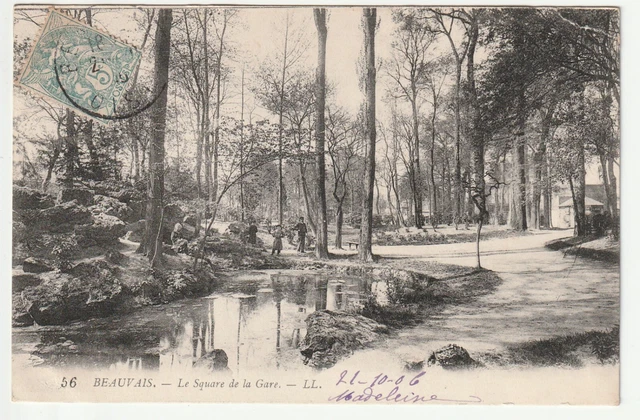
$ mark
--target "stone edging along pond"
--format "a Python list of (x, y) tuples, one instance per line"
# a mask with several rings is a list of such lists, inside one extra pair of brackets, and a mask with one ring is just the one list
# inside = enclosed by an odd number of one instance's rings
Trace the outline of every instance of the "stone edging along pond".
[[(230, 271), (213, 272), (209, 269), (199, 270), (195, 275), (184, 264), (180, 269), (175, 261), (174, 268), (158, 273), (153, 273), (148, 270), (133, 273), (129, 267), (140, 265), (135, 260), (141, 256), (130, 255), (128, 261), (116, 263), (105, 258), (79, 264), (67, 272), (56, 271), (39, 274), (39, 284), (25, 286), (13, 294), (13, 326), (44, 325), (64, 325), (70, 322), (128, 312), (147, 305), (166, 303), (184, 298), (204, 296), (216, 290), (218, 274), (234, 273)], [(322, 262), (315, 260), (303, 260), (287, 261), (283, 259), (282, 263), (292, 269), (311, 273), (322, 272), (354, 277), (366, 277), (376, 281), (383, 281), (386, 287), (386, 302), (382, 304), (370, 298), (357, 313), (350, 314), (365, 317), (392, 329), (415, 324), (425, 317), (425, 309), (431, 310), (446, 303), (455, 303), (451, 293), (443, 288), (446, 282), (423, 273), (376, 264), (362, 264), (351, 262)], [(452, 276), (459, 278), (471, 277), (472, 271), (461, 276)], [(184, 258), (175, 256), (176, 262)]]
[[(300, 346), (300, 352), (306, 364), (317, 369), (327, 368), (356, 351), (368, 346), (397, 329), (417, 324), (431, 313), (439, 311), (446, 304), (455, 304), (463, 298), (486, 293), (500, 280), (492, 272), (470, 270), (443, 278), (436, 278), (425, 273), (377, 264), (364, 264), (343, 261), (291, 260), (282, 259), (283, 266), (288, 265), (288, 269), (280, 268), (272, 271), (311, 274), (322, 274), (364, 278), (385, 284), (382, 290), (386, 298), (380, 303), (372, 291), (360, 306), (351, 311), (320, 310), (306, 317), (307, 332)], [(137, 265), (135, 260), (138, 256), (133, 255), (128, 262), (117, 264), (106, 259), (84, 262), (65, 272), (55, 271), (40, 274), (41, 283), (35, 286), (27, 286), (18, 293), (14, 293), (14, 326), (38, 325), (64, 325), (74, 321), (125, 313), (150, 304), (166, 303), (183, 298), (204, 296), (216, 290), (220, 274), (233, 274), (233, 271), (200, 270), (196, 275), (184, 268), (176, 269), (178, 260), (187, 258), (174, 256), (173, 268), (160, 273), (145, 272), (145, 276), (132, 283), (129, 268)], [(461, 287), (476, 291), (467, 297), (451, 292), (460, 288), (460, 283), (449, 289), (447, 283), (465, 281), (481, 277), (476, 283)], [(497, 281), (486, 281), (487, 275)]]
[[(126, 312), (145, 305), (167, 303), (183, 298), (203, 296), (216, 290), (216, 274), (233, 273), (233, 271), (226, 271), (215, 272), (207, 267), (192, 273), (187, 264), (180, 264), (179, 257), (168, 257), (176, 260), (171, 268), (161, 271), (142, 270), (135, 260), (142, 257), (137, 255), (127, 256), (125, 261), (114, 262), (106, 258), (82, 262), (68, 270), (57, 270), (40, 273), (29, 273), (15, 272), (13, 278), (13, 327), (28, 326), (34, 323), (41, 325), (62, 325), (71, 322)], [(322, 271), (329, 271), (351, 276), (371, 276), (383, 279), (397, 279), (403, 282), (416, 282), (421, 276), (400, 270), (374, 267), (334, 266), (322, 263)], [(307, 269), (312, 268), (317, 269), (319, 264), (310, 260), (308, 264), (297, 262), (293, 268)], [(258, 271), (268, 267), (257, 267)]]

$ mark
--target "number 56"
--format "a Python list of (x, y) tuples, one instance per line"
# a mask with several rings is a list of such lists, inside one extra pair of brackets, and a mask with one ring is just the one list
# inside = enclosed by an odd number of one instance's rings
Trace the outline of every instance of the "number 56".
[(62, 380), (61, 384), (61, 388), (66, 388), (67, 386), (70, 388), (75, 388), (76, 386), (76, 377), (72, 377), (68, 382), (66, 377), (63, 377)]

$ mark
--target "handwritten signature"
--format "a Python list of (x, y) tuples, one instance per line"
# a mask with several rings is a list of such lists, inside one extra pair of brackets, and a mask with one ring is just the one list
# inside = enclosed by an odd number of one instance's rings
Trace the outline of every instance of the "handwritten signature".
[[(346, 385), (351, 386), (337, 395), (329, 397), (329, 401), (342, 402), (366, 402), (372, 400), (380, 402), (405, 403), (453, 402), (454, 403), (478, 403), (482, 402), (482, 398), (475, 396), (469, 396), (468, 399), (448, 398), (444, 398), (435, 394), (425, 395), (418, 393), (417, 386), (426, 372), (422, 371), (410, 377), (402, 375), (394, 379), (383, 373), (378, 374), (370, 380), (360, 377), (360, 370), (350, 375), (348, 371), (344, 369), (335, 385), (337, 386)], [(382, 387), (386, 384), (393, 384), (393, 388), (388, 391), (380, 391), (373, 388)], [(367, 385), (360, 391), (351, 387), (357, 388), (359, 385)], [(409, 390), (403, 389), (401, 393), (401, 387), (409, 387)]]

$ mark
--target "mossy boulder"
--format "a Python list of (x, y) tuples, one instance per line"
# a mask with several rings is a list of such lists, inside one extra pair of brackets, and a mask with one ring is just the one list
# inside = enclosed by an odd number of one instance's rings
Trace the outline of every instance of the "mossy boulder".
[(478, 365), (478, 362), (474, 360), (464, 348), (455, 344), (450, 344), (433, 352), (427, 360), (427, 366), (440, 366), (445, 369), (461, 369), (474, 367)]
[(60, 204), (75, 200), (79, 204), (83, 206), (89, 206), (93, 204), (94, 191), (86, 188), (62, 188), (58, 193), (57, 199), (57, 203)]
[(304, 363), (318, 369), (324, 369), (334, 366), (338, 361), (351, 355), (356, 350), (364, 348), (379, 338), (381, 334), (389, 333), (387, 327), (363, 316), (343, 311), (322, 310), (310, 314), (305, 321), (307, 325), (307, 333), (301, 346), (300, 351), (304, 358)]
[(54, 201), (52, 197), (48, 195), (27, 187), (15, 186), (13, 188), (13, 208), (15, 211), (43, 209), (51, 207), (54, 205)]
[(75, 227), (75, 232), (80, 246), (89, 246), (93, 245), (104, 246), (108, 246), (116, 244), (119, 238), (125, 235), (125, 223), (117, 217), (101, 213), (93, 216), (91, 224), (80, 225)]
[(99, 260), (78, 264), (66, 273), (54, 272), (44, 273), (40, 275), (43, 281), (38, 286), (25, 288), (21, 294), (22, 301), (27, 313), (40, 325), (60, 325), (71, 321), (88, 319), (94, 317), (101, 317), (110, 315), (127, 303), (131, 291), (117, 279), (116, 269), (104, 261)]

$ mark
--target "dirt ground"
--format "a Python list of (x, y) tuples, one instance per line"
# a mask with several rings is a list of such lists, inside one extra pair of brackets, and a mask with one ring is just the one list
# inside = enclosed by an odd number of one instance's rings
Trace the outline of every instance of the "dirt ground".
[[(619, 265), (594, 261), (545, 249), (544, 242), (572, 235), (570, 231), (543, 231), (532, 235), (515, 238), (489, 240), (481, 244), (483, 267), (494, 271), (504, 280), (494, 292), (468, 303), (448, 307), (419, 326), (405, 329), (370, 350), (354, 356), (367, 358), (374, 357), (382, 363), (401, 364), (408, 360), (423, 360), (434, 350), (450, 343), (461, 345), (471, 353), (500, 352), (510, 345), (526, 341), (595, 330), (607, 330), (619, 323)], [(420, 260), (467, 266), (475, 266), (474, 243), (444, 245), (374, 247), (374, 253), (389, 258)]]

